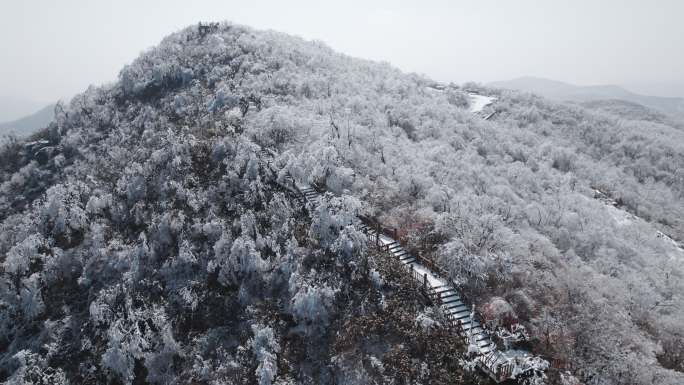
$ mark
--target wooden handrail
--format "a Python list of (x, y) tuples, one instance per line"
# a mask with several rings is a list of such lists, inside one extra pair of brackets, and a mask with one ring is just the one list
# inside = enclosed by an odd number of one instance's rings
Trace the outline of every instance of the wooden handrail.
[[(404, 240), (398, 237), (396, 228), (384, 227), (380, 222), (373, 218), (362, 215), (358, 215), (359, 220), (368, 227), (363, 231), (370, 242), (374, 241), (378, 249), (390, 255), (390, 245), (395, 243), (385, 244), (381, 244), (380, 239), (381, 234), (389, 237), (402, 247), (406, 248)], [(441, 303), (441, 298), (436, 289), (430, 286), (427, 279), (427, 273), (420, 274), (410, 263), (410, 275), (413, 280), (418, 283), (422, 291), (435, 303)], [(429, 257), (419, 254), (415, 258), (426, 267), (442, 276), (455, 290), (459, 286), (449, 277), (448, 270), (440, 265), (438, 262)], [(512, 368), (508, 365), (502, 365), (492, 368), (492, 363), (487, 364), (487, 361), (483, 361), (485, 371), (489, 373), (498, 382), (504, 380), (510, 377)], [(469, 334), (464, 327), (466, 324), (461, 323), (454, 315), (446, 313), (446, 322), (448, 326), (456, 331), (457, 335), (461, 337), (467, 345), (469, 342)], [(291, 186), (284, 186), (295, 191), (297, 195), (306, 200), (305, 194), (299, 188), (289, 172), (286, 172), (287, 177), (292, 179)], [(268, 160), (267, 167), (274, 177), (278, 177), (272, 164)], [(311, 187), (320, 193), (325, 192), (324, 188), (315, 183)], [(463, 292), (459, 292), (461, 300), (464, 304), (468, 304), (467, 298)], [(472, 322), (479, 322), (480, 320), (476, 312), (469, 321)], [(374, 234), (367, 229), (375, 229)]]

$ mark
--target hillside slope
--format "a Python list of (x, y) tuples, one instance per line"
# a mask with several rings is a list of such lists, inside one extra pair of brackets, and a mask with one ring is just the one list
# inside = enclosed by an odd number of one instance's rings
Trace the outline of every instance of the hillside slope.
[(524, 77), (505, 81), (490, 82), (489, 86), (500, 88), (518, 90), (535, 93), (555, 100), (566, 101), (584, 102), (602, 100), (610, 100), (615, 99), (638, 104), (681, 118), (684, 114), (684, 99), (677, 97), (666, 97), (642, 95), (631, 92), (621, 87), (610, 85), (579, 86), (552, 80), (530, 77)]
[(52, 121), (54, 117), (54, 109), (55, 105), (48, 105), (36, 112), (25, 117), (9, 122), (0, 123), (0, 136), (4, 135), (13, 134), (20, 137), (26, 137), (38, 131), (47, 127)]
[(0, 121), (2, 122), (13, 121), (19, 119), (24, 116), (26, 116), (42, 108), (48, 103), (39, 101), (26, 99), (12, 95), (7, 95), (7, 89), (5, 93), (0, 93)]
[[(88, 90), (67, 105), (58, 105), (55, 120), (33, 143), (8, 143), (0, 152), (0, 380), (15, 383), (226, 383), (265, 384), (470, 383), (484, 380), (460, 368), (462, 346), (439, 326), (440, 316), (408, 291), (405, 275), (367, 250), (361, 234), (348, 225), (361, 212), (394, 226), (409, 240), (411, 251), (439, 259), (483, 313), (503, 302), (507, 314), (486, 319), (491, 328), (520, 321), (531, 332), (531, 349), (554, 363), (548, 382), (559, 383), (568, 370), (587, 384), (649, 383), (676, 384), (684, 381), (683, 253), (657, 236), (657, 229), (675, 238), (684, 232), (684, 133), (663, 123), (626, 120), (513, 92), (479, 89), (480, 94), (496, 97), (495, 118), (485, 121), (468, 111), (468, 95), (454, 86), (437, 91), (429, 79), (403, 73), (387, 65), (349, 58), (318, 43), (223, 23), (203, 33), (193, 26), (170, 36), (121, 71), (117, 84)], [(323, 209), (307, 212), (271, 176), (259, 156), (262, 147), (274, 150), (279, 171), (324, 186), (331, 192)], [(627, 224), (617, 221), (610, 208), (594, 197), (594, 187), (606, 192), (643, 220)]]

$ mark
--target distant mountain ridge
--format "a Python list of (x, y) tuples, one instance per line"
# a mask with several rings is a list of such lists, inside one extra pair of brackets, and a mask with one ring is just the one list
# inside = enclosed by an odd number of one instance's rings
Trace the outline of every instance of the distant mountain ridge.
[(498, 88), (512, 89), (530, 92), (552, 99), (566, 101), (583, 102), (616, 99), (635, 103), (673, 115), (684, 116), (684, 98), (640, 95), (629, 91), (619, 86), (610, 85), (579, 86), (553, 80), (531, 77), (521, 77), (512, 80), (491, 82), (487, 85)]
[(0, 102), (0, 122), (8, 122), (20, 119), (37, 111), (47, 105), (50, 101), (44, 101), (25, 98), (5, 93), (7, 90), (0, 90)]
[[(58, 108), (50, 128), (0, 147), (0, 384), (248, 384), (253, 385), (410, 383), (463, 385), (483, 382), (472, 368), (487, 357), (470, 355), (489, 328), (494, 343), (505, 345), (524, 338), (536, 353), (555, 362), (528, 383), (622, 384), (626, 378), (639, 385), (684, 385), (684, 253), (677, 246), (684, 231), (684, 130), (652, 121), (651, 109), (619, 101), (594, 101), (591, 108), (552, 102), (524, 92), (506, 92), (470, 84), (435, 87), (435, 80), (336, 52), (321, 43), (229, 23), (193, 25), (168, 36), (121, 70), (117, 82), (89, 88)], [(475, 308), (459, 302), (458, 294), (414, 282), (416, 265), (405, 261), (419, 252), (462, 287)], [(369, 232), (360, 231), (359, 214), (386, 225), (408, 254), (390, 256), (368, 244)], [(320, 200), (315, 208), (282, 183), (290, 175), (300, 187), (315, 183), (327, 192), (321, 197), (311, 189), (304, 196)], [(491, 119), (472, 113), (491, 100)], [(413, 293), (416, 286), (424, 286), (426, 296)], [(480, 311), (482, 318), (474, 323), (469, 314)]]
[(54, 104), (46, 106), (34, 113), (19, 119), (9, 122), (0, 123), (0, 135), (14, 134), (20, 137), (25, 137), (30, 135), (47, 126), (54, 119)]

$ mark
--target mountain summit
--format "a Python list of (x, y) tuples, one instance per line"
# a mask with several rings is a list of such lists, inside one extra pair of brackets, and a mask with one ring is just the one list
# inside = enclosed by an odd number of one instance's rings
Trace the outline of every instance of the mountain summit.
[[(392, 229), (406, 251), (427, 260), (459, 289), (449, 288), (452, 301), (468, 301), (498, 348), (506, 352), (514, 330), (525, 336), (525, 349), (549, 361), (546, 383), (636, 384), (681, 384), (684, 380), (684, 250), (681, 246), (684, 222), (684, 132), (665, 123), (630, 119), (515, 92), (475, 86), (440, 85), (422, 76), (403, 73), (391, 66), (343, 56), (320, 43), (224, 23), (189, 27), (170, 36), (121, 70), (117, 83), (89, 89), (55, 108), (55, 121), (30, 139), (6, 142), (0, 150), (0, 379), (10, 384), (447, 384), (486, 383), (491, 380), (473, 369), (473, 356), (438, 302), (430, 299), (403, 266), (371, 243), (359, 223), (360, 216)], [(317, 205), (306, 204), (283, 183), (289, 178), (324, 190)], [(471, 100), (485, 100), (482, 113), (472, 114)]]

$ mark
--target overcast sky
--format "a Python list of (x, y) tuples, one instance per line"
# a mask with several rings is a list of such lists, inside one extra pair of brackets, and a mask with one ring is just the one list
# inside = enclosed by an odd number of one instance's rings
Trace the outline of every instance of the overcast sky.
[(123, 65), (130, 62), (142, 51), (159, 42), (162, 37), (183, 27), (198, 22), (227, 20), (260, 28), (268, 28), (323, 41), (336, 50), (358, 57), (387, 61), (406, 71), (419, 72), (442, 81), (471, 81), (486, 82), (530, 75), (580, 84), (684, 84), (684, 0), (532, 0), (498, 1), (489, 0), (345, 1), (336, 2), (281, 0), (266, 1), (134, 0), (3, 0), (0, 10), (0, 96), (44, 102), (71, 96), (90, 85), (114, 81)]

